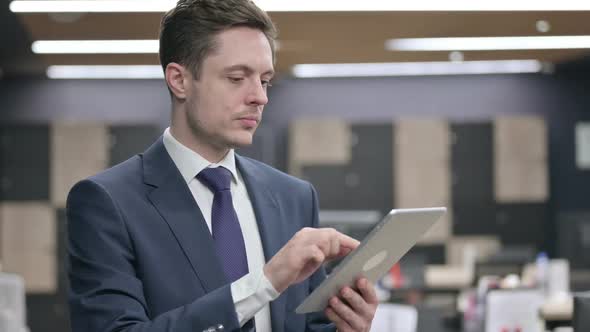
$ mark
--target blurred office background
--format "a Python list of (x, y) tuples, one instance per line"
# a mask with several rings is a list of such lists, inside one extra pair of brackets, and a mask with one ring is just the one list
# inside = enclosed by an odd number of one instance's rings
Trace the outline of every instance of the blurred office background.
[[(417, 314), (415, 331), (501, 331), (487, 323), (513, 319), (492, 309), (521, 301), (531, 306), (528, 314), (549, 330), (576, 325), (572, 294), (590, 290), (590, 31), (589, 11), (460, 12), (456, 11), (419, 12), (377, 11), (324, 12), (270, 11), (280, 30), (277, 73), (254, 145), (238, 151), (312, 182), (320, 194), (321, 223), (360, 238), (392, 208), (447, 206), (450, 213), (379, 283), (382, 299)], [(157, 66), (157, 45), (131, 54), (88, 54), (91, 46), (76, 50), (67, 45), (32, 44), (39, 41), (104, 40), (156, 40), (161, 12), (76, 12), (44, 6), (48, 0), (33, 5), (3, 0), (0, 6), (0, 257), (3, 273), (0, 285), (0, 306), (15, 310), (0, 309), (4, 321), (25, 320), (31, 332), (69, 332), (66, 298), (65, 199), (70, 187), (77, 181), (143, 151), (160, 136), (169, 119), (170, 98), (156, 66), (137, 74), (118, 66), (111, 74), (122, 78), (86, 79), (96, 67), (73, 74), (67, 66), (128, 65)], [(474, 40), (460, 40), (458, 45), (430, 50), (403, 50), (401, 44), (409, 38), (476, 37), (552, 37), (564, 38), (518, 40), (510, 46), (482, 46), (469, 50)], [(303, 64), (343, 64), (358, 64), (342, 68), (297, 66)], [(537, 331), (524, 322), (518, 321), (523, 331)], [(17, 327), (6, 325), (0, 331), (17, 331)], [(19, 288), (26, 294), (24, 303), (19, 299)], [(148, 75), (139, 79), (128, 79), (131, 75)], [(375, 63), (391, 63), (374, 69)]]

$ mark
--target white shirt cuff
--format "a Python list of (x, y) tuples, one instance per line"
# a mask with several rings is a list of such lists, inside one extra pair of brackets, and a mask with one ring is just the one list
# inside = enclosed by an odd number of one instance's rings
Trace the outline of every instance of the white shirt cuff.
[(231, 292), (237, 315), (240, 326), (242, 326), (267, 304), (277, 298), (281, 294), (275, 290), (272, 284), (265, 275), (262, 269), (251, 272), (242, 277), (231, 284)]

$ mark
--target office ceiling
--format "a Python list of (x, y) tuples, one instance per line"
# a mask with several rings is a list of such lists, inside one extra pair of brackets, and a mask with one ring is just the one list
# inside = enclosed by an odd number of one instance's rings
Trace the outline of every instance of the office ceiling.
[[(270, 13), (280, 31), (279, 38), (280, 44), (277, 67), (279, 72), (286, 73), (293, 64), (302, 63), (396, 62), (401, 61), (445, 61), (449, 59), (449, 52), (385, 51), (384, 41), (391, 38), (416, 37), (523, 36), (548, 35), (590, 35), (590, 11), (574, 12), (562, 11), (558, 12), (408, 12)], [(101, 39), (156, 39), (161, 13), (100, 13), (78, 14), (15, 14), (8, 11), (8, 2), (0, 8), (0, 67), (8, 76), (33, 75), (42, 75), (46, 66), (53, 64), (157, 64), (157, 54), (133, 55), (33, 55), (30, 49), (30, 41), (37, 40)], [(474, 51), (464, 52), (464, 60), (531, 59), (560, 63), (590, 56), (590, 49), (571, 49), (567, 50), (496, 51)], [(549, 23), (551, 29), (545, 33), (538, 32), (536, 26), (539, 19)]]

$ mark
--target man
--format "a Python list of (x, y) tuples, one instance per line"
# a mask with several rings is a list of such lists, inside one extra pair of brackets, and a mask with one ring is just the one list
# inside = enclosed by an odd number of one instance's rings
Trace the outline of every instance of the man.
[(318, 210), (316, 193), (310, 184), (289, 176), (258, 162), (235, 154), (233, 148), (250, 144), (267, 100), (266, 90), (273, 75), (275, 29), (267, 15), (248, 0), (182, 0), (162, 20), (160, 38), (160, 58), (172, 100), (171, 124), (162, 137), (143, 154), (77, 184), (70, 192), (67, 206), (69, 238), (71, 319), (74, 332), (188, 331), (245, 330), (272, 331), (368, 331), (377, 306), (374, 288), (366, 279), (358, 280), (355, 290), (345, 287), (324, 312), (306, 316), (295, 314), (294, 309), (325, 277), (321, 266), (324, 261), (345, 255), (359, 245), (357, 241), (331, 229), (317, 229)]

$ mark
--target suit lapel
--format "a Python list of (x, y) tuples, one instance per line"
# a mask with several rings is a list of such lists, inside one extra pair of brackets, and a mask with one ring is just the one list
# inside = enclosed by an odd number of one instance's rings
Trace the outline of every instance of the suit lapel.
[[(162, 217), (166, 221), (181, 247), (206, 292), (212, 291), (226, 284), (224, 278), (220, 278), (224, 272), (214, 250), (214, 244), (205, 221), (186, 183), (165, 148), (161, 138), (143, 154), (144, 182), (154, 188), (147, 196)], [(260, 171), (258, 167), (250, 161), (236, 154), (236, 162), (243, 178), (254, 210), (266, 260), (274, 256), (288, 239), (285, 239), (279, 206), (265, 182), (265, 176)], [(272, 331), (283, 331), (286, 307), (286, 296), (284, 294), (270, 304)]]
[(224, 273), (214, 250), (214, 244), (205, 221), (185, 181), (165, 149), (162, 137), (143, 154), (144, 176), (144, 182), (154, 188), (147, 196), (162, 217), (168, 224), (206, 292), (214, 290), (225, 284), (224, 278), (220, 278)]
[[(266, 260), (270, 260), (288, 239), (285, 239), (284, 232), (282, 228), (283, 219), (280, 212), (279, 205), (264, 181), (266, 176), (260, 172), (259, 166), (257, 166), (247, 159), (236, 154), (236, 162), (246, 186), (251, 201), (253, 206)], [(272, 331), (283, 331), (286, 307), (286, 297), (284, 294), (270, 304)]]

